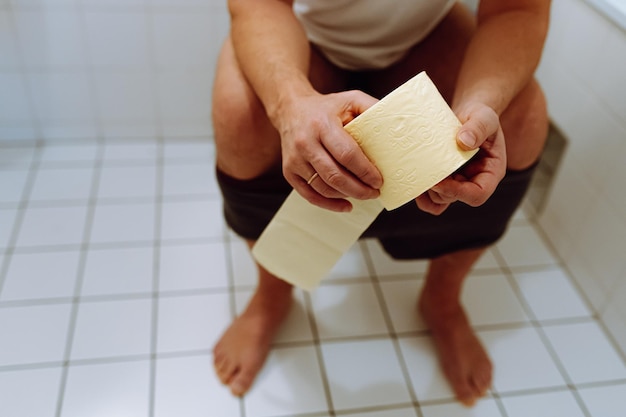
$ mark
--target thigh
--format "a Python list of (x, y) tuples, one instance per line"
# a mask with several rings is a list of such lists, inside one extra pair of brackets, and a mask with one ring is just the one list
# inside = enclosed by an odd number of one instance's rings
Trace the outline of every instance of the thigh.
[[(230, 38), (225, 41), (218, 58), (213, 88), (212, 107), (212, 116), (217, 155), (217, 167), (226, 174), (239, 179), (251, 179), (280, 166), (281, 156), (280, 137), (266, 115), (265, 108), (239, 66)], [(347, 73), (333, 65), (318, 52), (315, 47), (310, 47), (309, 78), (313, 87), (321, 93), (330, 93), (347, 89)]]

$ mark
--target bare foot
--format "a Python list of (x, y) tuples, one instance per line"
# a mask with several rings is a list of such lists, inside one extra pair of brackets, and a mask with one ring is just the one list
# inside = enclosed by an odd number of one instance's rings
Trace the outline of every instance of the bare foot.
[(270, 291), (258, 288), (245, 310), (228, 328), (214, 347), (214, 367), (219, 378), (222, 383), (229, 386), (232, 393), (237, 396), (241, 396), (247, 392), (264, 363), (270, 350), (270, 346), (277, 331), (287, 316), (291, 306), (291, 291)]
[(492, 383), (493, 365), (480, 341), (471, 327), (463, 308), (457, 303), (453, 306), (448, 306), (423, 293), (419, 302), (419, 310), (424, 320), (430, 329), (444, 374), (448, 380), (458, 400), (467, 406), (473, 406), (479, 398), (485, 396)]

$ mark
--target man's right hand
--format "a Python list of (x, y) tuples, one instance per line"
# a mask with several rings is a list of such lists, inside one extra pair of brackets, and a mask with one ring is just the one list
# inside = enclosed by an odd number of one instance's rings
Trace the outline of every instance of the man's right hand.
[(283, 162), (283, 175), (296, 191), (311, 203), (323, 208), (339, 212), (350, 211), (352, 206), (345, 198), (368, 199), (377, 198), (383, 181), (381, 174), (371, 161), (367, 158), (353, 138), (342, 127), (377, 102), (376, 99), (360, 91), (345, 92), (323, 95), (316, 93), (298, 97), (285, 104), (275, 119), (275, 124), (281, 136), (281, 142)]

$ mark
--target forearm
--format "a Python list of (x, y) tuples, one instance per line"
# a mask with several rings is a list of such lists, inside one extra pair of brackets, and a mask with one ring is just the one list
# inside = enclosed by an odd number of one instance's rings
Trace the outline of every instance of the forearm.
[(549, 11), (549, 0), (529, 2), (533, 5), (507, 10), (490, 10), (498, 7), (487, 1), (486, 10), (479, 10), (477, 30), (469, 45), (460, 73), (452, 106), (457, 109), (467, 103), (478, 101), (489, 106), (499, 115), (505, 110), (511, 101), (530, 80), (539, 62), (547, 30)]
[(291, 1), (273, 0), (229, 0), (229, 8), (231, 15), (231, 33), (234, 49), (240, 66), (246, 78), (262, 102), (272, 122), (276, 124), (280, 109), (295, 96), (312, 93), (313, 89), (308, 80), (309, 46), (306, 36), (292, 9)]

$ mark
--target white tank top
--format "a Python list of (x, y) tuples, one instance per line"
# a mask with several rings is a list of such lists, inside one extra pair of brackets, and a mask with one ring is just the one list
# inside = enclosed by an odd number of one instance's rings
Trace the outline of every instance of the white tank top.
[(294, 11), (304, 26), (310, 41), (318, 46), (329, 60), (340, 67), (351, 70), (377, 69), (387, 67), (402, 58), (411, 47), (423, 39), (445, 16), (456, 1), (453, 0), (294, 0)]

